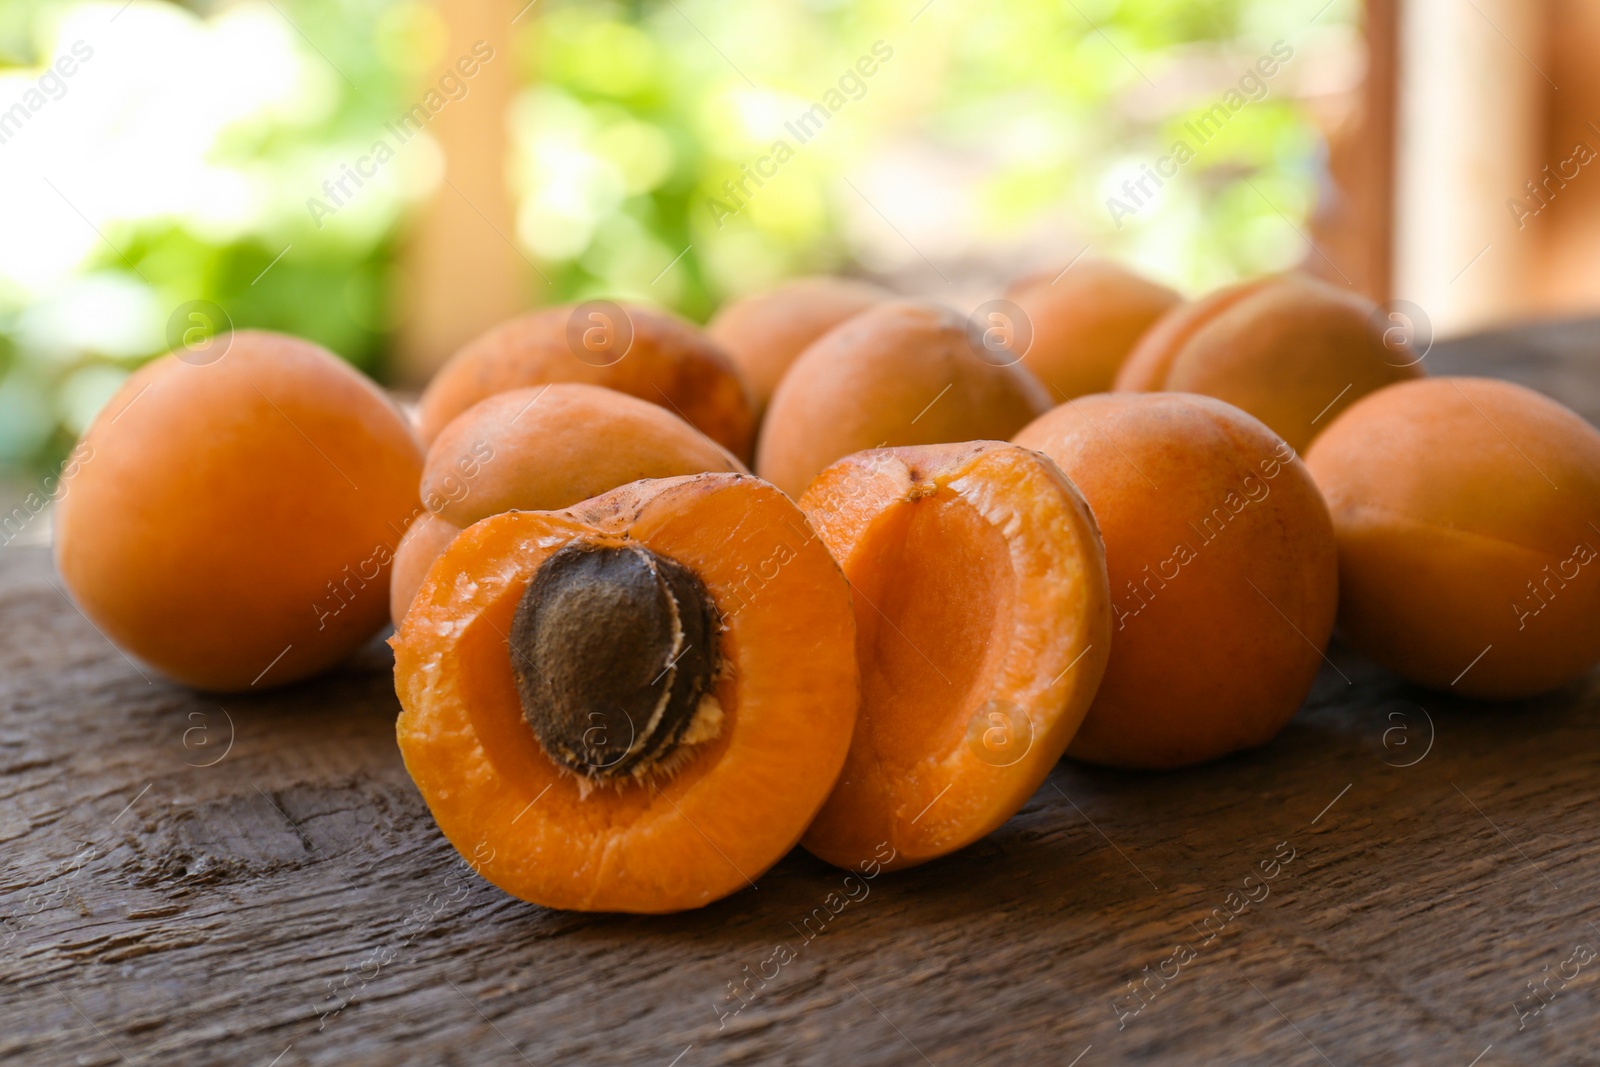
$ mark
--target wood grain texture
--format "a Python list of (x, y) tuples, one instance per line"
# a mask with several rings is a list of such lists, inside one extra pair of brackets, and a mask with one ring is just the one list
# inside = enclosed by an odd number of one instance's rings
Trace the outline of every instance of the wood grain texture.
[[(0, 1061), (9, 1064), (677, 1064), (1336, 1064), (1600, 1064), (1600, 958), (1561, 985), (1578, 944), (1599, 951), (1600, 677), (1542, 702), (1487, 708), (1412, 689), (1337, 647), (1301, 714), (1270, 747), (1182, 773), (1128, 775), (1062, 764), (1021, 813), (984, 842), (943, 861), (870, 881), (865, 897), (838, 908), (845, 875), (797, 851), (750, 889), (697, 913), (656, 919), (559, 914), (513, 901), (466, 871), (438, 833), (399, 761), (387, 649), (376, 643), (332, 676), (269, 694), (215, 699), (140, 674), (66, 600), (41, 548), (0, 551)], [(1594, 419), (1600, 415), (1599, 329), (1589, 323), (1438, 347), (1433, 370), (1499, 371), (1550, 391)], [(1202, 925), (1262, 864), (1294, 854), (1209, 942)], [(1185, 944), (1193, 957), (1169, 964), (1138, 1012), (1128, 983), (1157, 972)], [(795, 956), (780, 968), (770, 962), (781, 943)]]

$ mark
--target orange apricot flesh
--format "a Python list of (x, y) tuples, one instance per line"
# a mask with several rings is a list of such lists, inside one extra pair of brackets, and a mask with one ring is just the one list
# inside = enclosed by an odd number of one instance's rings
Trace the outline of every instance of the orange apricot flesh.
[(1308, 472), (1289, 446), (1253, 417), (1220, 401), (1191, 394), (1098, 394), (1062, 405), (1017, 434), (1016, 442), (1053, 457), (1090, 503), (1104, 538), (1113, 608), (1110, 658), (1100, 690), (1067, 754), (1083, 761), (1127, 768), (1169, 768), (1198, 763), (1269, 742), (1292, 717), (1314, 682), (1334, 622), (1338, 589), (1335, 542), (1329, 513)]
[(417, 415), (419, 436), (429, 445), (452, 419), (481, 400), (507, 390), (556, 382), (577, 382), (614, 389), (669, 409), (744, 461), (749, 455), (754, 440), (755, 416), (750, 394), (726, 352), (700, 329), (668, 312), (637, 305), (583, 305), (546, 308), (502, 323), (460, 349), (434, 377), (420, 398)]
[(1422, 375), (1421, 357), (1382, 329), (1377, 306), (1369, 299), (1305, 276), (1288, 275), (1250, 281), (1173, 310), (1144, 336), (1119, 373), (1114, 387), (1120, 391), (1166, 391), (1200, 393), (1222, 399), (1258, 418), (1300, 452), (1345, 409), (1365, 395), (1390, 384)]
[(1556, 401), (1510, 382), (1471, 378), (1435, 378), (1396, 385), (1373, 394), (1351, 407), (1314, 443), (1306, 462), (1329, 504), (1339, 545), (1340, 633), (1350, 643), (1412, 682), (1481, 699), (1519, 699), (1555, 689), (1588, 671), (1600, 655), (1600, 431)]
[(117, 645), (177, 681), (209, 690), (234, 691), (279, 685), (314, 674), (347, 657), (387, 621), (391, 556), (415, 508), (422, 453), (401, 413), (378, 388), (337, 357), (306, 341), (262, 331), (233, 333), (220, 357), (198, 364), (190, 352), (164, 356), (132, 374), (83, 436), (94, 457), (82, 466), (54, 514), (56, 568), (84, 614)]
[(962, 848), (1000, 826), (1032, 795), (1061, 756), (1089, 708), (1111, 650), (1109, 597), (1103, 547), (1089, 507), (1056, 465), (1044, 456), (1000, 441), (876, 450), (850, 456), (822, 472), (800, 502), (852, 584), (862, 685), (861, 717), (840, 780), (803, 841), (807, 850), (843, 868), (880, 860), (887, 869), (914, 865)]
[[(587, 911), (668, 912), (698, 907), (749, 885), (796, 844), (831, 788), (844, 761), (856, 715), (859, 687), (849, 589), (840, 571), (799, 510), (774, 488), (748, 475), (716, 473), (633, 483), (563, 512), (513, 512), (489, 517), (462, 532), (434, 563), (394, 640), (396, 688), (403, 708), (396, 728), (405, 763), (445, 836), (492, 882), (513, 895), (545, 906)], [(510, 645), (545, 564), (575, 550), (646, 551), (693, 574), (720, 619), (713, 687), (716, 725), (699, 729), (655, 772), (600, 780), (583, 776), (552, 754), (520, 696), (519, 678), (532, 679), (542, 668)], [(580, 652), (620, 642), (599, 607), (562, 616)]]

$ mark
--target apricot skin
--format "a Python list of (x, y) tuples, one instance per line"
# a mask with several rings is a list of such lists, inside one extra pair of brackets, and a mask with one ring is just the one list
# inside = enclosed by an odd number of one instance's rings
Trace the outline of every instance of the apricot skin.
[(441, 517), (460, 528), (507, 510), (559, 510), (631, 481), (716, 471), (744, 472), (744, 467), (727, 451), (665, 408), (606, 388), (574, 383), (555, 384), (508, 391), (479, 402), (448, 424), (429, 448), (420, 485), (422, 500)]
[(1199, 393), (1219, 398), (1255, 416), (1300, 452), (1341, 413), (1361, 397), (1390, 384), (1422, 376), (1420, 359), (1406, 345), (1385, 348), (1376, 305), (1368, 299), (1305, 276), (1287, 275), (1246, 282), (1173, 310), (1148, 331), (1120, 370), (1114, 386), (1119, 391), (1167, 391)]
[(1519, 699), (1555, 689), (1585, 673), (1600, 656), (1600, 433), (1572, 411), (1545, 396), (1509, 382), (1472, 378), (1434, 378), (1392, 386), (1361, 400), (1319, 437), (1306, 460), (1330, 507), (1338, 539), (1341, 592), (1339, 631), (1348, 642), (1412, 682), (1481, 699)]
[(1142, 336), (1163, 315), (1182, 301), (1178, 293), (1107, 260), (1087, 259), (1072, 264), (1063, 272), (1057, 268), (1025, 277), (1012, 285), (1005, 295), (1026, 313), (1032, 330), (1032, 342), (1022, 363), (1049, 388), (1055, 401), (1111, 390), (1119, 368)]
[(765, 410), (782, 377), (804, 349), (836, 325), (889, 298), (889, 294), (876, 286), (848, 279), (820, 276), (793, 279), (776, 287), (735, 299), (724, 305), (707, 325), (707, 333), (727, 350), (753, 392), (758, 420)]
[(762, 429), (757, 466), (759, 475), (797, 499), (816, 474), (840, 457), (874, 447), (931, 444), (1007, 437), (1050, 407), (1048, 395), (1032, 374), (1014, 363), (995, 361), (973, 342), (964, 318), (948, 307), (912, 301), (896, 301), (878, 305), (842, 323), (810, 346), (796, 361), (775, 392)]
[(1240, 410), (1208, 397), (1179, 394), (1100, 394), (1062, 405), (1017, 434), (1016, 442), (1053, 457), (1086, 497), (1103, 531), (1113, 607), (1110, 659), (1100, 691), (1067, 755), (1089, 762), (1129, 768), (1169, 768), (1198, 763), (1268, 742), (1290, 720), (1311, 687), (1333, 625), (1337, 604), (1336, 547), (1328, 511), (1303, 464), (1266, 426)]
[(312, 675), (344, 658), (382, 627), (388, 614), (389, 560), (415, 505), (422, 454), (402, 415), (376, 387), (335, 356), (308, 342), (270, 333), (237, 332), (220, 360), (196, 367), (166, 355), (133, 374), (85, 433), (94, 458), (83, 466), (53, 517), (57, 568), (83, 613), (116, 644), (176, 680), (201, 688), (228, 691), (270, 687)]
[(390, 619), (396, 627), (400, 626), (433, 561), (449, 546), (462, 529), (435, 514), (425, 513), (411, 524), (395, 551), (390, 583)]
[[(742, 460), (748, 458), (754, 440), (755, 416), (750, 394), (726, 352), (698, 328), (666, 312), (637, 305), (622, 306), (627, 322), (573, 322), (577, 308), (565, 306), (546, 308), (503, 323), (461, 348), (437, 373), (421, 397), (418, 409), (418, 434), (429, 445), (452, 419), (482, 399), (511, 389), (557, 382), (577, 382), (610, 388), (662, 406), (689, 422)], [(631, 345), (619, 356), (608, 344), (581, 359), (569, 342), (569, 327), (574, 327), (576, 336), (621, 337), (631, 328)]]

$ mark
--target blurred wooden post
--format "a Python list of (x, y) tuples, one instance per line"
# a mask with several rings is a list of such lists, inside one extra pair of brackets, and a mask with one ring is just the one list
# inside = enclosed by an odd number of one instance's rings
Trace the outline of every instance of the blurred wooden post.
[(443, 155), (443, 176), (438, 189), (407, 224), (399, 260), (395, 376), (401, 383), (420, 384), (459, 346), (489, 326), (519, 312), (533, 303), (529, 266), (515, 246), (515, 202), (506, 176), (509, 153), (508, 109), (517, 88), (517, 63), (512, 49), (517, 29), (536, 16), (536, 8), (518, 16), (527, 0), (433, 0), (447, 30), (440, 66), (416, 92), (418, 100), (457, 59), (473, 55), (474, 44), (485, 41), (494, 53), (467, 82), (468, 95), (445, 106), (426, 126)]

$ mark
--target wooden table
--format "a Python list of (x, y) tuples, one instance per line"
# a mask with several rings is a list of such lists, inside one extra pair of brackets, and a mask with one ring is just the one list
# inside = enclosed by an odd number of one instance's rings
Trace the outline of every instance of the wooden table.
[[(376, 643), (334, 676), (269, 694), (216, 701), (142, 674), (68, 605), (42, 548), (0, 551), (0, 843), (0, 1062), (23, 1064), (635, 1064), (686, 1067), (720, 1064), (1389, 1064), (1600, 1064), (1600, 902), (1592, 897), (1600, 872), (1600, 677), (1529, 706), (1479, 707), (1409, 688), (1339, 647), (1296, 721), (1268, 748), (1181, 773), (1131, 775), (1063, 764), (1020, 814), (984, 842), (938, 863), (876, 880), (809, 941), (799, 928), (841, 884), (842, 874), (798, 850), (746, 892), (691, 915), (645, 918), (560, 914), (517, 902), (463, 871), (404, 772), (395, 744), (388, 650)], [(1549, 326), (1440, 347), (1427, 358), (1435, 372), (1500, 372), (1545, 389), (1600, 421), (1600, 323)], [(768, 962), (783, 942), (796, 957), (780, 969)]]

